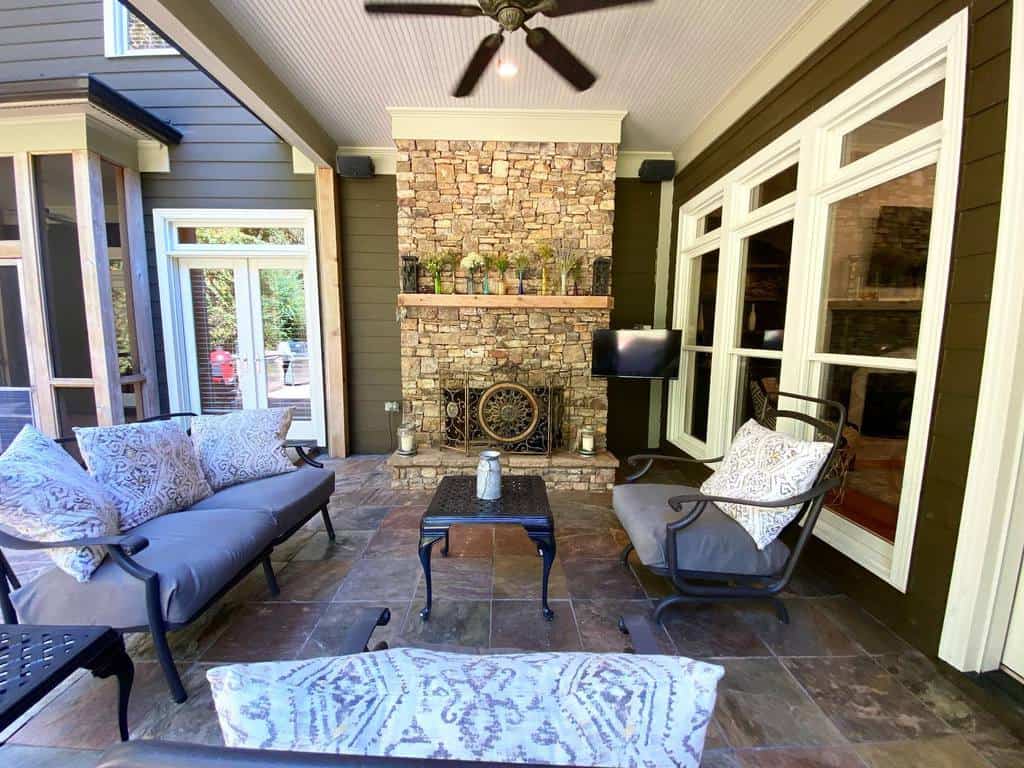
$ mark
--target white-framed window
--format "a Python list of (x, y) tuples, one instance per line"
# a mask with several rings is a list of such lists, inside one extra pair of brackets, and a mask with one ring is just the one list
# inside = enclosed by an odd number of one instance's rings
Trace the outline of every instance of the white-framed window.
[[(952, 244), (966, 68), (967, 11), (951, 18), (790, 130), (680, 208), (674, 327), (684, 330), (681, 373), (670, 389), (668, 439), (686, 452), (703, 457), (721, 456), (741, 423), (757, 415), (759, 404), (786, 390), (837, 400), (849, 409), (843, 488), (829, 498), (814, 533), (899, 589), (905, 591), (928, 440)], [(785, 407), (803, 407), (796, 401), (785, 401)]]
[(112, 57), (161, 55), (177, 55), (178, 51), (142, 19), (136, 16), (118, 0), (104, 0), (104, 26), (105, 56)]

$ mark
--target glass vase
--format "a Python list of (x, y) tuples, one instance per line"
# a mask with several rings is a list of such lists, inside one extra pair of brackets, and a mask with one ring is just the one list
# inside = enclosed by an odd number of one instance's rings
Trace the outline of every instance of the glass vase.
[(435, 274), (433, 279), (434, 289), (434, 294), (442, 294), (442, 285), (441, 278), (440, 274)]
[(524, 276), (525, 276), (523, 271), (518, 271), (518, 295), (525, 295)]
[(489, 275), (485, 273), (482, 279), (482, 293), (489, 296), (490, 292)]

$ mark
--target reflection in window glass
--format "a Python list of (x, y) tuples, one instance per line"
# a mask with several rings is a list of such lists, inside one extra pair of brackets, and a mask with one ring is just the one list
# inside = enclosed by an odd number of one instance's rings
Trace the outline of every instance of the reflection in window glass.
[(19, 240), (19, 229), (17, 213), (16, 190), (14, 176), (13, 161), (12, 157), (0, 157), (0, 240)]
[(750, 196), (750, 210), (752, 211), (795, 191), (797, 186), (798, 164), (793, 164), (751, 189)]
[(714, 334), (715, 314), (715, 308), (719, 262), (719, 250), (713, 250), (695, 258), (695, 266), (697, 285), (697, 299), (696, 304), (697, 310), (695, 339), (694, 343), (699, 346), (711, 346)]
[(169, 43), (164, 39), (142, 19), (127, 10), (126, 14), (127, 36), (127, 46), (130, 51), (163, 50), (171, 47)]
[(840, 165), (844, 166), (853, 162), (941, 120), (943, 116), (943, 105), (945, 81), (940, 81), (887, 111), (851, 131), (844, 136), (842, 142)]
[(720, 228), (722, 223), (722, 207), (719, 207), (700, 218), (698, 222), (698, 236), (710, 233)]
[(230, 245), (234, 244), (251, 245), (302, 245), (304, 241), (304, 228), (298, 227), (177, 227), (177, 240), (180, 245)]
[(712, 354), (707, 352), (685, 352), (684, 359), (689, 357), (691, 394), (690, 401), (690, 411), (687, 417), (686, 432), (701, 441), (707, 441), (709, 407), (710, 401), (710, 387), (712, 363)]
[(736, 415), (733, 431), (734, 434), (743, 424), (752, 419), (771, 429), (775, 428), (775, 421), (769, 411), (776, 407), (781, 373), (781, 361), (740, 356), (739, 361), (736, 395), (737, 400)]
[(304, 273), (302, 269), (286, 268), (264, 268), (259, 270), (260, 299), (263, 321), (264, 362), (263, 369), (269, 408), (292, 407), (295, 421), (311, 421), (311, 391), (309, 347), (306, 323)]
[(38, 210), (40, 257), (50, 351), (54, 376), (58, 378), (91, 378), (92, 374), (83, 287), (73, 180), (71, 154), (33, 156), (33, 164)]
[(22, 307), (20, 299), (18, 268), (13, 265), (2, 265), (0, 269), (0, 451), (11, 442), (24, 425), (34, 423), (25, 335), (22, 319)]
[(830, 207), (826, 258), (828, 271), (825, 333), (821, 352), (909, 358), (915, 356), (927, 262), (936, 166), (929, 166), (837, 202)]
[(118, 167), (102, 160), (101, 169), (113, 310), (118, 353), (120, 375), (131, 375), (139, 372), (136, 338), (132, 312), (132, 299), (126, 245), (120, 241), (123, 222), (123, 213), (121, 206), (122, 195), (118, 193), (122, 181)]
[(841, 485), (827, 500), (827, 506), (841, 516), (891, 542), (895, 537), (907, 445), (912, 413), (916, 374), (852, 366), (825, 366), (823, 396), (847, 405), (849, 426), (845, 431), (840, 458)]
[(73, 436), (73, 427), (86, 427), (97, 426), (97, 418), (94, 388), (75, 388), (60, 387), (54, 389), (58, 421), (59, 436), (66, 437)]
[(740, 330), (740, 345), (745, 348), (778, 350), (782, 348), (793, 233), (793, 222), (789, 221), (755, 234), (744, 240), (746, 250), (743, 303)]

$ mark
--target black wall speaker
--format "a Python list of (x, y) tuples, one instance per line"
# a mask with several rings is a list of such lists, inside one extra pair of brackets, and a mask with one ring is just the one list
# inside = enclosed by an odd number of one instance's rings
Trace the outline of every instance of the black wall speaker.
[(374, 168), (372, 160), (369, 156), (346, 156), (338, 155), (336, 159), (337, 171), (340, 176), (344, 178), (372, 178), (374, 175)]
[(641, 163), (639, 171), (639, 179), (643, 181), (654, 182), (660, 182), (672, 180), (676, 172), (675, 160), (647, 159)]

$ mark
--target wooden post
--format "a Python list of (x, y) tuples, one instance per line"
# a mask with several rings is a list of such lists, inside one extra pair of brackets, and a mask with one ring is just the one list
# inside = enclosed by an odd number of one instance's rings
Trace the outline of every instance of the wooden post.
[(58, 436), (58, 430), (55, 401), (51, 378), (50, 358), (39, 247), (39, 233), (31, 156), (26, 153), (18, 153), (13, 158), (14, 166), (21, 258), (21, 270), (24, 324), (26, 339), (26, 351), (30, 368), (36, 419), (40, 430), (54, 437)]
[(82, 282), (98, 425), (122, 424), (124, 417), (106, 235), (106, 221), (103, 196), (100, 156), (93, 151), (75, 149), (72, 154), (76, 212), (82, 271)]
[(315, 174), (317, 246), (325, 386), (325, 396), (327, 447), (331, 456), (344, 457), (348, 454), (346, 358), (344, 310), (342, 289), (341, 254), (337, 179), (333, 167), (317, 167)]
[(155, 333), (152, 314), (140, 173), (126, 167), (123, 171), (124, 217), (122, 225), (128, 237), (121, 246), (126, 249), (126, 258), (129, 271), (133, 313), (140, 373), (146, 378), (141, 386), (143, 413), (147, 418), (159, 414), (159, 399), (155, 345)]

